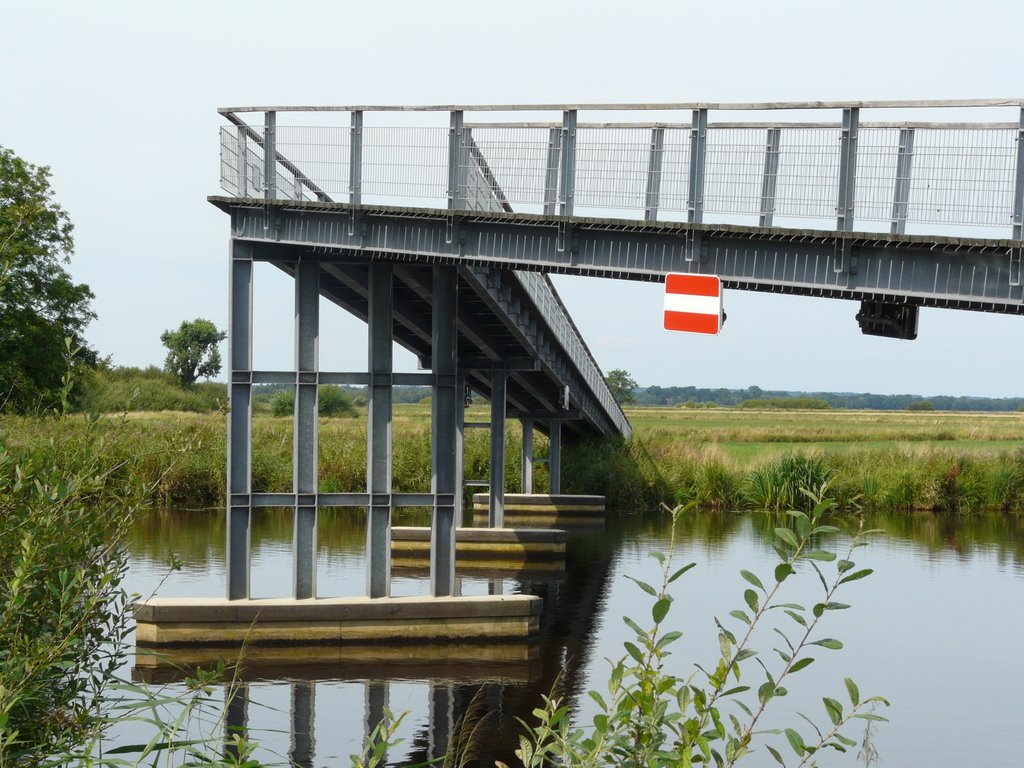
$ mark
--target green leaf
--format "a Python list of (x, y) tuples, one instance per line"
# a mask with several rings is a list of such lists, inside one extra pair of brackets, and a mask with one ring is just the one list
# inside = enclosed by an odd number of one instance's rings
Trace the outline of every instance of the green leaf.
[(873, 569), (862, 569), (844, 577), (838, 584), (842, 584), (861, 579), (873, 573)]
[(784, 732), (790, 745), (798, 757), (803, 755), (806, 748), (801, 736), (794, 730), (788, 727)]
[(844, 680), (852, 705), (856, 707), (859, 703), (860, 696), (858, 687), (853, 680), (849, 678), (845, 678)]
[(655, 602), (652, 608), (652, 616), (655, 623), (659, 624), (663, 621), (667, 614), (671, 605), (671, 598), (661, 598)]
[(653, 551), (648, 554), (657, 560), (661, 564), (663, 565), (665, 561), (665, 555), (658, 551)]
[(624, 616), (623, 619), (624, 623), (631, 629), (634, 631), (637, 636), (642, 637), (646, 636), (647, 632), (640, 627), (637, 623), (627, 616)]
[(738, 651), (734, 659), (734, 662), (737, 663), (757, 655), (757, 651), (749, 648), (743, 648)]
[(657, 597), (658, 594), (654, 587), (647, 583), (628, 575), (625, 577), (639, 586), (644, 592), (645, 592), (652, 596)]
[(835, 733), (835, 738), (843, 744), (849, 747), (857, 746), (857, 742), (854, 740), (842, 735), (843, 734)]
[(639, 663), (643, 663), (643, 655), (636, 645), (628, 641), (623, 643), (624, 648), (633, 659)]
[(822, 551), (812, 551), (803, 553), (803, 558), (826, 562), (833, 562), (836, 558), (835, 553), (827, 551)]
[(830, 638), (820, 639), (809, 644), (832, 650), (837, 650), (842, 649), (843, 645), (841, 641)]
[(837, 566), (839, 572), (843, 573), (853, 568), (855, 564), (854, 562), (850, 560), (843, 559), (838, 561)]
[(796, 536), (790, 529), (782, 527), (776, 527), (775, 532), (776, 536), (791, 547), (795, 548), (799, 546)]
[(792, 665), (790, 669), (790, 673), (794, 673), (799, 671), (805, 668), (814, 662), (814, 658), (810, 657), (805, 657), (798, 660)]
[(834, 699), (828, 697), (824, 697), (823, 702), (829, 717), (833, 724), (834, 725), (839, 725), (842, 719), (842, 705)]
[(696, 566), (696, 562), (692, 562), (680, 568), (672, 574), (667, 583), (672, 583), (680, 577), (685, 573), (691, 569)]
[(751, 611), (756, 614), (759, 609), (759, 602), (757, 594), (753, 589), (747, 589), (744, 593), (744, 598)]
[(664, 634), (658, 642), (656, 648), (660, 651), (669, 645), (682, 637), (682, 632), (676, 631), (671, 631)]
[(801, 625), (805, 627), (807, 626), (805, 619), (800, 615), (790, 610), (786, 610), (785, 613), (789, 616), (795, 621)]
[(775, 567), (775, 580), (780, 583), (784, 581), (787, 577), (795, 572), (792, 566), (788, 563), (782, 563)]
[(836, 533), (840, 533), (841, 531), (838, 527), (829, 525), (822, 525), (820, 526), (816, 526), (812, 531), (812, 535), (816, 535), (824, 533), (828, 533), (832, 534)]
[(748, 691), (750, 688), (744, 685), (745, 686), (738, 686), (725, 691), (720, 695), (724, 697), (744, 692)]
[(775, 686), (773, 682), (767, 681), (758, 687), (758, 699), (760, 704), (764, 705), (773, 697), (775, 690)]
[(748, 570), (741, 570), (740, 574), (746, 581), (764, 592), (765, 590), (761, 582), (757, 576)]
[(736, 610), (730, 611), (729, 615), (739, 620), (748, 625), (752, 624), (751, 623), (751, 618), (743, 611), (738, 609)]
[(767, 744), (766, 747), (769, 752), (777, 762), (785, 768), (785, 764), (783, 759), (779, 752), (774, 748)]

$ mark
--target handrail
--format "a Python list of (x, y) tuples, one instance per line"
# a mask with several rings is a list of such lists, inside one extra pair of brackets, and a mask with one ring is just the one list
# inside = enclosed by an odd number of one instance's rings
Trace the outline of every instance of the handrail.
[(935, 100), (817, 101), (778, 102), (681, 102), (659, 103), (581, 103), (577, 104), (431, 105), (301, 105), (224, 107), (217, 110), (221, 114), (248, 112), (476, 112), (561, 111), (569, 110), (584, 111), (653, 111), (708, 110), (748, 111), (779, 110), (893, 109), (1005, 107), (1024, 107), (1024, 98), (989, 98), (991, 99)]

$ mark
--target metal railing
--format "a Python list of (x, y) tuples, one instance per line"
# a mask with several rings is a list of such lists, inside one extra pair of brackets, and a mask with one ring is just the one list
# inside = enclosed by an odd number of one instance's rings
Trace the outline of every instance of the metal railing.
[[(947, 227), (983, 227), (1021, 240), (1024, 215), (1024, 100), (799, 103), (764, 104), (524, 105), (409, 107), (251, 107), (220, 110), (234, 124), (221, 129), (221, 187), (238, 197), (409, 205), (435, 208), (490, 209), (497, 189), (504, 210), (565, 216), (588, 215), (657, 220), (709, 221), (766, 226), (818, 226), (831, 219), (836, 230), (888, 228), (892, 233)], [(863, 112), (914, 109), (957, 110), (957, 116), (1012, 110), (1013, 121), (911, 122), (861, 122)], [(449, 112), (449, 127), (362, 126), (365, 112)], [(580, 112), (606, 113), (629, 110), (663, 113), (689, 112), (690, 122), (578, 122)], [(279, 115), (292, 112), (350, 113), (349, 126), (277, 125)], [(466, 122), (467, 114), (489, 119), (495, 112), (561, 112), (561, 121)], [(837, 122), (757, 120), (765, 111), (810, 110), (835, 113)], [(709, 112), (747, 112), (750, 122), (709, 122)], [(241, 114), (264, 112), (263, 124), (247, 125)]]

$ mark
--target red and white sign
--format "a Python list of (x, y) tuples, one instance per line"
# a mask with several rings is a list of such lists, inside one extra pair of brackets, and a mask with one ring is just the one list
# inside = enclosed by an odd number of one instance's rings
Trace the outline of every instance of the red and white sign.
[(670, 273), (666, 276), (664, 306), (664, 326), (666, 330), (700, 333), (718, 335), (723, 321), (721, 282), (719, 276), (692, 274)]

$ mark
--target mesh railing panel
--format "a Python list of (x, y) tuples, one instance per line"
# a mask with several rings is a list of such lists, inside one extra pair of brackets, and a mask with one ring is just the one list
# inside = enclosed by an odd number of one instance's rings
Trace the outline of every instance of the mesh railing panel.
[(409, 128), (369, 127), (363, 129), (362, 194), (380, 197), (445, 199), (447, 195), (448, 173), (448, 130), (443, 128)]
[[(550, 141), (550, 130), (542, 128), (474, 128), (468, 133), (509, 204), (536, 205), (555, 198), (556, 190), (547, 184)], [(479, 165), (467, 149), (462, 155), (463, 179), (472, 178), (472, 174), (479, 173)], [(557, 188), (557, 172), (553, 178)]]
[(706, 212), (756, 215), (760, 212), (766, 138), (766, 130), (759, 128), (728, 128), (708, 131), (706, 145), (703, 201)]
[(775, 210), (777, 215), (801, 218), (834, 218), (836, 214), (838, 187), (840, 135), (840, 129), (799, 128), (781, 131), (776, 188)]
[(683, 212), (687, 211), (688, 206), (690, 159), (690, 130), (681, 128), (665, 129), (663, 141), (659, 208), (666, 211)]
[(650, 129), (601, 129), (581, 128), (577, 132), (574, 206), (604, 209), (644, 209), (648, 166), (650, 161)]
[[(279, 126), (276, 130), (276, 144), (278, 154), (286, 158), (318, 187), (335, 200), (345, 199), (349, 193), (350, 148), (351, 131), (349, 127), (313, 126)], [(284, 189), (294, 189), (294, 175), (286, 170), (281, 170), (286, 179)], [(315, 197), (306, 192), (306, 197)]]

